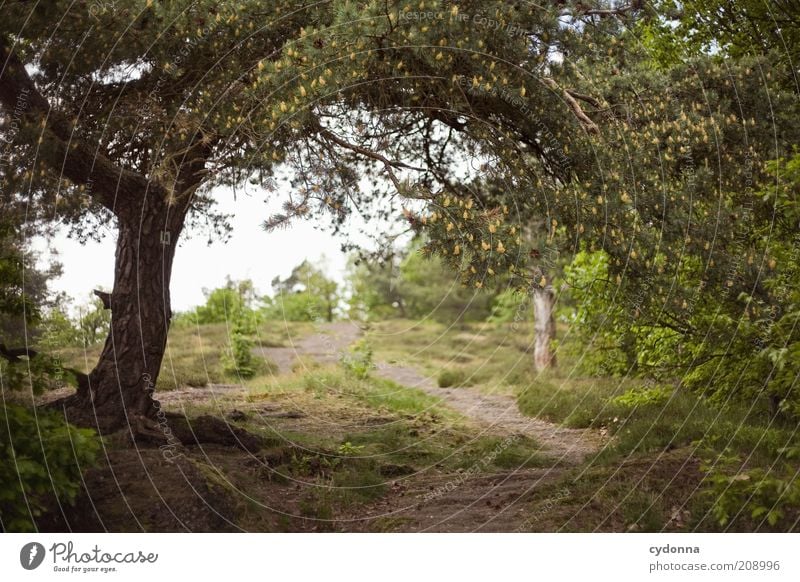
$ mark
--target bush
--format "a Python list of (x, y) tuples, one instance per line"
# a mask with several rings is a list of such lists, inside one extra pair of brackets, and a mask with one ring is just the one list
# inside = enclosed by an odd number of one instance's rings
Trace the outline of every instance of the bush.
[(369, 343), (363, 339), (356, 342), (341, 359), (342, 366), (350, 373), (359, 379), (366, 379), (369, 375), (370, 371), (374, 368), (373, 357), (373, 351)]
[(713, 499), (712, 514), (719, 525), (724, 527), (734, 520), (743, 518), (756, 523), (760, 528), (765, 521), (771, 527), (792, 531), (792, 523), (798, 516), (798, 508), (800, 504), (800, 479), (797, 472), (797, 462), (800, 457), (800, 446), (782, 448), (778, 452), (778, 458), (769, 471), (757, 467), (746, 471), (730, 471), (732, 467), (739, 467), (742, 462), (734, 457), (724, 458), (721, 462), (716, 459), (712, 463), (706, 462), (702, 467), (706, 474), (706, 494)]
[(634, 408), (638, 406), (643, 406), (657, 404), (661, 404), (667, 401), (672, 393), (672, 389), (661, 387), (655, 388), (633, 388), (621, 395), (613, 399), (613, 403), (629, 408)]
[(230, 353), (226, 355), (224, 369), (225, 373), (229, 374), (242, 379), (249, 379), (264, 371), (265, 367), (260, 360), (253, 355), (254, 343), (252, 336), (254, 329), (248, 319), (238, 319), (230, 337)]
[(466, 384), (467, 376), (463, 370), (459, 369), (444, 369), (439, 374), (437, 380), (438, 386), (442, 388), (463, 386)]
[(278, 321), (307, 322), (321, 321), (325, 320), (328, 308), (324, 299), (306, 292), (299, 292), (290, 294), (284, 294), (274, 299), (266, 306), (260, 312), (264, 319)]
[(82, 469), (92, 465), (100, 448), (100, 442), (93, 430), (79, 429), (68, 424), (57, 413), (32, 410), (20, 405), (7, 404), (0, 407), (0, 423), (4, 437), (0, 441), (0, 527), (7, 532), (36, 531), (35, 520), (47, 510), (54, 497), (61, 503), (73, 503), (80, 489)]

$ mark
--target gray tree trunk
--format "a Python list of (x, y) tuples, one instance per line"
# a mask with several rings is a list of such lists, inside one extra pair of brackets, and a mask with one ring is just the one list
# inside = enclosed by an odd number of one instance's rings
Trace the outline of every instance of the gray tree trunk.
[(533, 290), (534, 324), (535, 335), (534, 344), (534, 362), (536, 370), (539, 371), (556, 366), (556, 357), (553, 350), (552, 341), (556, 336), (555, 307), (555, 300), (556, 296), (552, 286), (548, 284), (543, 288), (537, 288)]

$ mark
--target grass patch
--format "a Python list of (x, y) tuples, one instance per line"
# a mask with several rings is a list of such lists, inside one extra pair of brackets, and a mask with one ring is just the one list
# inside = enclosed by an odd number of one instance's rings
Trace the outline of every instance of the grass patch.
[(424, 372), (443, 381), (442, 387), (490, 384), (516, 385), (530, 380), (534, 376), (530, 338), (512, 329), (511, 324), (468, 323), (452, 326), (430, 321), (418, 322), (403, 320), (391, 320), (373, 324), (368, 333), (368, 339), (375, 352), (375, 359), (418, 367)]
[[(242, 381), (235, 369), (225, 372), (225, 354), (230, 352), (232, 327), (225, 323), (198, 325), (189, 324), (177, 325), (170, 330), (166, 349), (156, 386), (156, 391), (167, 391), (188, 386), (202, 387), (212, 384)], [(308, 335), (311, 324), (288, 322), (268, 322), (259, 326), (253, 338), (254, 347), (278, 347), (289, 345), (290, 341)], [(70, 347), (61, 349), (56, 352), (65, 367), (73, 368), (84, 373), (89, 373), (99, 359), (103, 344), (99, 343), (86, 347)], [(273, 374), (278, 370), (274, 363), (254, 354), (257, 375)]]

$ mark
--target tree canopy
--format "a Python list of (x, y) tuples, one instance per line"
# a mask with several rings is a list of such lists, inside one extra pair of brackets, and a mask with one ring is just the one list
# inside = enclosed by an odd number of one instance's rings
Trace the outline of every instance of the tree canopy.
[[(286, 197), (283, 211), (264, 220), (267, 228), (285, 227), (294, 219), (322, 212), (340, 229), (350, 213), (390, 219), (404, 206), (410, 228), (428, 233), (427, 251), (448, 259), (469, 289), (481, 289), (511, 275), (525, 289), (549, 284), (531, 262), (524, 233), (531, 223), (544, 224), (548, 245), (570, 252), (604, 253), (613, 299), (639, 328), (667, 330), (694, 346), (680, 365), (692, 370), (731, 354), (721, 350), (731, 326), (762, 320), (772, 309), (785, 324), (752, 333), (779, 352), (760, 351), (775, 367), (786, 360), (785, 347), (796, 341), (786, 282), (795, 278), (796, 202), (781, 177), (795, 162), (797, 103), (791, 59), (774, 58), (780, 43), (793, 56), (794, 38), (772, 33), (756, 3), (742, 3), (736, 14), (757, 30), (759, 43), (745, 43), (742, 30), (714, 27), (728, 4), (660, 3), (661, 14), (639, 3), (589, 2), (351, 2), (233, 2), (141, 0), (124, 4), (12, 3), (5, 11), (0, 36), (4, 67), (0, 85), (4, 140), (13, 145), (1, 170), (5, 198), (31, 201), (32, 219), (71, 222), (79, 235), (90, 236), (97, 221), (114, 221), (118, 229), (115, 287), (110, 296), (112, 327), (101, 361), (83, 385), (72, 407), (104, 406), (109, 426), (120, 425), (119, 381), (126, 385), (122, 404), (148, 417), (148, 382), (157, 376), (171, 316), (169, 287), (175, 244), (187, 225), (202, 224), (223, 233), (226, 220), (214, 211), (210, 187), (258, 188), (264, 196), (275, 196), (280, 182)], [(789, 394), (784, 386), (765, 389), (777, 404)], [(104, 397), (89, 399), (90, 386), (97, 386)], [(782, 8), (779, 15), (790, 25), (794, 14)]]

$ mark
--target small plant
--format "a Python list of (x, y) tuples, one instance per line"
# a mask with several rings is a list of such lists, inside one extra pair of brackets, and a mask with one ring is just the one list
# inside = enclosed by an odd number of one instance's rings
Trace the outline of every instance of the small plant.
[(442, 388), (464, 386), (466, 382), (466, 374), (463, 370), (457, 369), (444, 369), (439, 374), (437, 380), (438, 386)]
[(669, 399), (671, 392), (668, 388), (661, 387), (655, 388), (633, 388), (618, 396), (613, 399), (612, 403), (629, 408), (633, 408), (641, 406), (660, 404), (664, 403)]
[(343, 456), (352, 456), (360, 453), (364, 449), (364, 445), (354, 445), (349, 441), (347, 441), (338, 447), (338, 453)]
[(367, 341), (362, 339), (356, 342), (347, 353), (343, 354), (341, 361), (342, 366), (351, 374), (360, 379), (366, 379), (374, 367), (373, 358), (373, 349)]
[(769, 526), (776, 527), (788, 516), (789, 523), (796, 518), (797, 508), (800, 504), (800, 478), (797, 473), (796, 463), (800, 457), (800, 446), (782, 448), (778, 452), (779, 457), (773, 468), (768, 471), (758, 468), (732, 473), (724, 469), (739, 462), (736, 458), (727, 457), (713, 464), (706, 462), (701, 468), (707, 474), (706, 481), (708, 488), (705, 493), (713, 498), (712, 515), (719, 525), (724, 527), (741, 514), (755, 521), (765, 521)]
[(61, 503), (73, 503), (80, 489), (82, 470), (92, 465), (100, 448), (100, 442), (93, 430), (79, 429), (68, 424), (56, 413), (39, 410), (35, 412), (21, 405), (5, 404), (0, 407), (0, 424), (3, 428), (3, 437), (0, 441), (0, 523), (5, 532), (36, 531), (35, 519), (46, 511), (54, 497)]
[(253, 322), (246, 317), (240, 317), (236, 322), (230, 337), (230, 352), (227, 356), (224, 369), (225, 373), (244, 379), (249, 379), (255, 376), (265, 368), (261, 361), (253, 355), (254, 343), (252, 336), (255, 331)]

